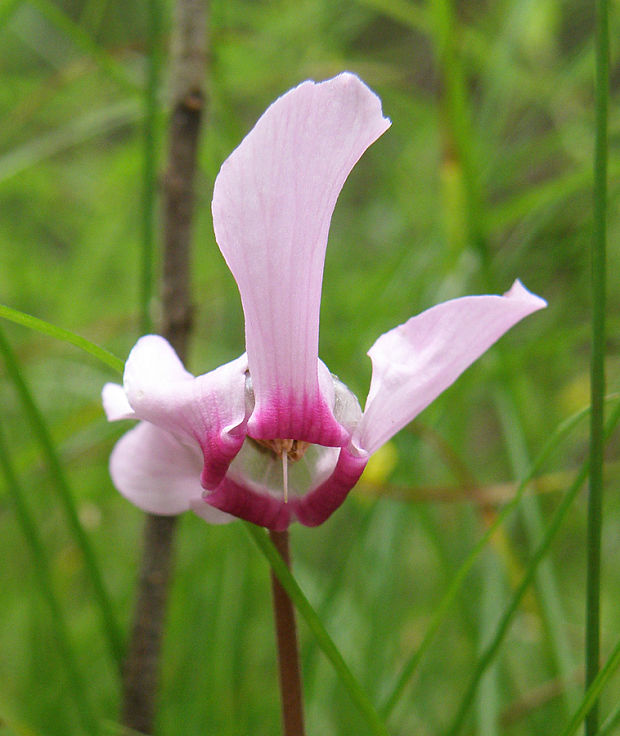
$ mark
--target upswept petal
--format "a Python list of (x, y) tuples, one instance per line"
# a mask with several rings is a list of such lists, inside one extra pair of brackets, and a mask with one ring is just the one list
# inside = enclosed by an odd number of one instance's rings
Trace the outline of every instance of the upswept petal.
[(204, 488), (214, 488), (224, 476), (229, 464), (241, 447), (245, 434), (246, 403), (245, 388), (247, 360), (245, 355), (206, 374), (195, 378), (184, 367), (173, 349), (165, 339), (153, 334), (140, 339), (132, 350), (126, 364), (124, 379), (124, 385), (128, 400), (137, 417), (175, 434), (181, 439), (188, 438), (198, 443), (204, 454), (204, 466), (201, 478)]
[(373, 369), (370, 389), (363, 416), (354, 436), (355, 443), (367, 452), (372, 453), (415, 417), (442, 392), (470, 365), (512, 326), (529, 314), (546, 306), (546, 302), (526, 290), (519, 281), (515, 281), (511, 289), (502, 296), (487, 295), (459, 298), (435, 306), (379, 337), (368, 353), (372, 361)]
[(124, 388), (118, 384), (112, 383), (106, 383), (103, 388), (102, 393), (102, 402), (107, 418), (109, 422), (125, 419), (135, 419), (136, 415), (129, 403)]
[[(198, 445), (184, 445), (173, 435), (147, 422), (141, 422), (120, 439), (113, 450), (110, 460), (110, 473), (115, 485), (122, 495), (144, 511), (161, 515), (173, 515), (189, 510), (192, 500), (200, 500), (202, 489), (199, 479), (202, 466), (202, 454)], [(208, 506), (204, 516), (210, 523), (226, 523), (234, 518)]]
[(369, 145), (389, 127), (390, 121), (382, 116), (380, 100), (354, 75), (345, 73), (323, 83), (305, 82), (274, 102), (231, 156), (225, 161), (216, 180), (212, 207), (216, 240), (239, 286), (245, 317), (247, 354), (256, 400), (255, 408), (248, 425), (249, 435), (260, 439), (291, 438), (328, 445), (341, 445), (349, 439), (334, 420), (331, 408), (322, 396), (317, 375), (320, 300), (324, 260), (330, 219), (339, 193), (351, 169)]

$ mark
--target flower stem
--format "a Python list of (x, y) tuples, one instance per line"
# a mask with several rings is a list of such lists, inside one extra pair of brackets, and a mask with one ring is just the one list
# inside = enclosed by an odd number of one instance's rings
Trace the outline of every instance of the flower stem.
[[(185, 361), (192, 324), (190, 254), (194, 201), (194, 182), (204, 101), (203, 88), (206, 62), (207, 4), (204, 0), (177, 0), (173, 25), (170, 84), (171, 96), (171, 111), (167, 168), (164, 180), (163, 215), (163, 257), (161, 334), (168, 339), (181, 359)], [(124, 674), (122, 724), (146, 734), (152, 734), (159, 675), (159, 662), (169, 584), (171, 578), (176, 518), (148, 514), (145, 522), (143, 558), (138, 587), (138, 597)]]
[[(294, 607), (289, 596), (272, 570), (271, 579), (278, 654), (279, 676), (282, 709), (283, 729), (284, 736), (305, 736), (304, 724), (302, 686)], [(290, 569), (289, 532), (269, 531), (270, 539), (286, 564)]]

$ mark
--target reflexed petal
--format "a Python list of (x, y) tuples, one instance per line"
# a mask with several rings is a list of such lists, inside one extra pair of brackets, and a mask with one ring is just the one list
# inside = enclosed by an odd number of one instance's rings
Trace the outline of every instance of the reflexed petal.
[(142, 411), (157, 410), (160, 395), (163, 402), (167, 386), (191, 382), (194, 378), (192, 374), (187, 371), (171, 345), (164, 338), (157, 335), (148, 335), (139, 339), (131, 351), (125, 365), (124, 378), (124, 386), (129, 402), (134, 409), (140, 407)]
[[(199, 446), (184, 445), (173, 435), (147, 422), (142, 422), (118, 440), (110, 459), (110, 472), (115, 485), (122, 495), (144, 511), (162, 515), (178, 514), (189, 509), (191, 500), (200, 500), (202, 492), (200, 478), (203, 462)], [(215, 509), (210, 509), (208, 521), (215, 523), (224, 523), (233, 519)]]
[(455, 299), (433, 307), (381, 336), (368, 352), (373, 364), (372, 380), (364, 414), (355, 434), (355, 442), (368, 453), (372, 453), (415, 417), (457, 378), (470, 365), (512, 326), (529, 314), (546, 306), (545, 301), (527, 291), (517, 280), (504, 296), (474, 296)]
[(192, 510), (205, 519), (204, 514), (219, 509), (221, 513), (227, 513), (250, 522), (273, 530), (280, 531), (287, 529), (291, 521), (291, 508), (281, 500), (267, 494), (258, 492), (244, 485), (240, 485), (231, 479), (226, 477), (215, 491), (204, 493), (202, 503), (192, 503)]
[(306, 526), (316, 526), (322, 524), (344, 501), (349, 492), (358, 481), (368, 461), (368, 456), (365, 452), (360, 454), (350, 451), (347, 447), (340, 450), (339, 458), (332, 474), (313, 490), (303, 497), (293, 500), (293, 507), (296, 518)]
[(124, 382), (128, 400), (138, 418), (152, 423), (183, 438), (188, 438), (198, 443), (203, 451), (205, 464), (202, 475), (202, 484), (208, 488), (214, 488), (223, 477), (230, 463), (242, 445), (245, 434), (245, 376), (248, 364), (245, 355), (206, 374), (196, 378), (186, 371), (172, 347), (162, 337), (147, 336), (140, 339), (131, 352), (126, 364)]
[(118, 384), (112, 383), (108, 383), (104, 385), (102, 392), (102, 399), (103, 405), (108, 421), (116, 421), (124, 419), (136, 419), (135, 413), (128, 401), (124, 388)]
[[(287, 461), (288, 499), (284, 500), (282, 459), (267, 447), (252, 439), (248, 438), (230, 466), (225, 478), (217, 488), (202, 495), (206, 503), (259, 525), (278, 530), (285, 529), (293, 519), (297, 518), (306, 525), (313, 526), (323, 522), (337, 509), (360, 476), (367, 461), (366, 453), (351, 453), (349, 449), (310, 444), (299, 459)], [(321, 380), (325, 383), (324, 390), (334, 407), (334, 417), (347, 433), (351, 434), (361, 419), (362, 413), (355, 396), (338, 378), (328, 373), (324, 376), (321, 368)], [(193, 505), (194, 512), (201, 514), (201, 507)]]
[[(248, 521), (277, 531), (286, 529), (295, 517), (306, 526), (316, 526), (324, 522), (342, 503), (361, 475), (366, 465), (368, 457), (365, 453), (353, 454), (347, 449), (341, 449), (320, 447), (318, 451), (324, 453), (313, 460), (324, 466), (313, 475), (314, 486), (303, 493), (296, 493), (294, 477), (289, 478), (290, 493), (288, 502), (284, 502), (278, 476), (274, 484), (273, 474), (282, 473), (280, 461), (274, 459), (272, 471), (267, 473), (264, 484), (250, 481), (240, 473), (231, 471), (216, 490), (203, 495), (204, 503)], [(197, 514), (204, 515), (202, 507), (193, 502), (192, 508)]]
[(248, 438), (243, 447), (231, 464), (225, 479), (214, 491), (205, 493), (203, 497), (206, 503), (257, 524), (274, 529), (286, 528), (294, 515), (296, 504), (333, 474), (341, 449), (310, 444), (301, 460), (288, 462), (288, 502), (284, 501), (282, 460), (271, 451)]
[(328, 445), (342, 445), (348, 438), (332, 417), (331, 408), (322, 396), (317, 375), (319, 314), (323, 268), (329, 225), (336, 200), (347, 176), (366, 148), (389, 127), (389, 121), (382, 116), (380, 100), (356, 76), (346, 73), (322, 83), (305, 82), (276, 101), (222, 166), (214, 187), (213, 216), (217, 242), (239, 286), (246, 322), (246, 346), (257, 405), (247, 427), (250, 434), (260, 439), (293, 438)]

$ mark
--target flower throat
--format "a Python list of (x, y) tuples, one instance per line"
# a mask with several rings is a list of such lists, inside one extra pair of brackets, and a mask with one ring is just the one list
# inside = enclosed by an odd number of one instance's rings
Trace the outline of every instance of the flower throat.
[(284, 502), (288, 503), (288, 461), (296, 462), (302, 458), (311, 443), (294, 439), (258, 440), (260, 439), (250, 438), (255, 444), (270, 451), (282, 461)]

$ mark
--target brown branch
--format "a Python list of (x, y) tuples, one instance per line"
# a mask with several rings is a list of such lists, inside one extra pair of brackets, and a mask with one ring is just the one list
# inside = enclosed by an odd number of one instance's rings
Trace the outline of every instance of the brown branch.
[(160, 652), (166, 605), (172, 566), (172, 553), (176, 517), (167, 517), (147, 515), (144, 527), (142, 564), (138, 584), (138, 597), (134, 614), (133, 626), (123, 676), (122, 724), (145, 734), (152, 733), (155, 711), (155, 704), (158, 685)]
[[(514, 498), (520, 487), (520, 482), (509, 482), (484, 485), (472, 485), (404, 486), (368, 480), (362, 477), (353, 493), (373, 498), (383, 497), (398, 501), (415, 503), (438, 502), (442, 503), (469, 502), (485, 507), (501, 506)], [(533, 478), (528, 483), (528, 493), (537, 495), (559, 493), (567, 487), (577, 474), (577, 469), (547, 473)], [(610, 473), (617, 474), (620, 467), (619, 463), (608, 463), (606, 467)]]
[(187, 343), (192, 324), (190, 257), (191, 234), (194, 204), (194, 183), (200, 130), (204, 104), (204, 78), (206, 63), (206, 0), (178, 0), (176, 7), (175, 34), (173, 39), (171, 79), (172, 113), (170, 122), (168, 164), (164, 182), (164, 249), (162, 283), (162, 333), (171, 343), (181, 358), (187, 355)]
[[(279, 675), (284, 736), (304, 736), (303, 696), (294, 607), (288, 594), (272, 571), (271, 578), (278, 653)], [(270, 538), (286, 564), (290, 568), (289, 538), (288, 531), (280, 532), (270, 531)]]
[[(192, 324), (190, 264), (190, 251), (194, 202), (194, 181), (204, 100), (203, 85), (206, 62), (206, 0), (178, 0), (175, 12), (170, 84), (171, 94), (171, 112), (167, 169), (164, 177), (162, 304), (161, 332), (173, 346), (181, 359), (185, 361)], [(164, 517), (147, 514), (145, 522), (142, 563), (138, 586), (138, 596), (123, 680), (122, 724), (145, 734), (152, 734), (159, 677), (159, 665), (166, 606), (173, 563), (173, 548), (176, 517)]]

